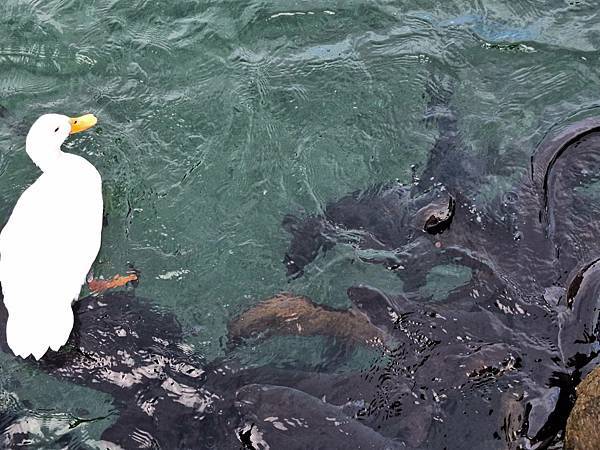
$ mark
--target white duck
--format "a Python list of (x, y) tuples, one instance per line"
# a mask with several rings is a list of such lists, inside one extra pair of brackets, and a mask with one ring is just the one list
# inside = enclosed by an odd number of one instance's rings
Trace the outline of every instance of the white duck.
[(25, 358), (31, 354), (38, 360), (50, 349), (56, 351), (67, 342), (73, 325), (72, 302), (78, 298), (82, 286), (100, 248), (103, 210), (101, 178), (95, 167), (82, 157), (63, 152), (60, 147), (70, 134), (85, 130), (96, 124), (97, 118), (90, 114), (75, 119), (53, 113), (40, 117), (31, 127), (26, 140), (26, 152), (43, 173), (20, 197), (6, 225), (0, 234), (0, 277), (5, 305), (9, 314), (6, 331), (8, 345), (15, 354)]

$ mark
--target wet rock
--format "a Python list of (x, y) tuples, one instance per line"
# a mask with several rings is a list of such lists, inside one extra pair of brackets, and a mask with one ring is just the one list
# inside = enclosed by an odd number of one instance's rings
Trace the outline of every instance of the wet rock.
[(565, 450), (600, 450), (600, 436), (599, 432), (600, 420), (600, 367), (598, 367), (587, 376), (584, 380), (577, 388), (577, 400), (567, 422), (565, 444)]

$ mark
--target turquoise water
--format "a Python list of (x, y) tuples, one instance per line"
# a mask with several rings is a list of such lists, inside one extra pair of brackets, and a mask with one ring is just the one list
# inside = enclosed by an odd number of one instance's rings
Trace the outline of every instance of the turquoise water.
[[(453, 81), (453, 98), (465, 149), (486, 161), (482, 186), (471, 196), (482, 203), (513, 185), (526, 172), (533, 148), (550, 128), (574, 115), (591, 115), (598, 104), (600, 26), (593, 2), (579, 1), (409, 1), (231, 1), (5, 0), (0, 6), (0, 103), (8, 112), (0, 121), (0, 216), (6, 218), (20, 193), (39, 175), (24, 151), (24, 133), (36, 117), (47, 112), (74, 114), (93, 112), (100, 118), (96, 129), (70, 140), (66, 148), (89, 159), (103, 175), (106, 218), (102, 249), (94, 270), (105, 277), (124, 272), (131, 261), (143, 274), (135, 294), (149, 298), (176, 315), (184, 327), (187, 343), (207, 361), (225, 355), (227, 322), (254, 304), (281, 291), (292, 291), (333, 307), (347, 307), (346, 288), (363, 280), (392, 292), (402, 290), (397, 278), (358, 260), (352, 247), (337, 246), (296, 281), (287, 279), (282, 260), (290, 238), (280, 225), (286, 213), (318, 213), (328, 201), (367, 185), (397, 179), (408, 183), (423, 168), (438, 131), (422, 120), (427, 102), (425, 86), (434, 77)], [(0, 387), (16, 396), (22, 406), (55, 416), (60, 426), (47, 432), (51, 437), (74, 416), (98, 417), (111, 414), (110, 400), (85, 389), (62, 384), (3, 354)], [(307, 365), (321, 363), (322, 340), (276, 339), (266, 347), (244, 354), (245, 364), (256, 365), (280, 360)], [(437, 298), (465, 277), (460, 268), (442, 268), (431, 274), (426, 294)], [(368, 362), (372, 355), (357, 350), (348, 368)], [(91, 436), (97, 436), (106, 422), (88, 426)]]

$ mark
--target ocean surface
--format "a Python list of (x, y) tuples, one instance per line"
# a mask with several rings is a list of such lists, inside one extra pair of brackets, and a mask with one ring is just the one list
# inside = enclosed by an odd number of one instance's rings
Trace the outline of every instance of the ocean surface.
[[(111, 277), (132, 265), (142, 272), (135, 293), (177, 318), (188, 353), (207, 361), (234, 360), (241, 366), (349, 374), (366, 370), (380, 357), (378, 350), (360, 345), (339, 354), (328, 337), (277, 336), (231, 349), (228, 345), (228, 323), (263, 300), (285, 291), (305, 296), (317, 304), (341, 310), (351, 307), (347, 288), (363, 283), (393, 294), (402, 294), (403, 285), (397, 274), (370, 263), (354, 245), (339, 245), (317, 258), (299, 278), (289, 277), (283, 262), (291, 237), (281, 224), (288, 213), (301, 217), (322, 214), (327, 204), (357, 190), (394, 180), (409, 185), (418, 181), (441, 130), (426, 119), (432, 89), (441, 84), (449, 88), (462, 151), (477, 160), (477, 184), (470, 183), (465, 195), (479, 209), (509, 192), (529, 173), (531, 156), (544, 136), (564, 123), (599, 113), (600, 25), (596, 2), (581, 0), (456, 1), (320, 0), (294, 1), (124, 0), (3, 0), (0, 5), (0, 220), (4, 223), (21, 192), (40, 175), (23, 148), (28, 127), (41, 114), (53, 112), (75, 115), (92, 112), (99, 118), (98, 126), (69, 140), (64, 149), (87, 158), (102, 174), (106, 219), (102, 247), (94, 268), (95, 275)], [(75, 436), (80, 448), (100, 448), (101, 435), (120, 414), (110, 395), (60, 379), (4, 352), (0, 360), (0, 409), (38, 418), (35, 444), (42, 448), (64, 448), (64, 436)], [(432, 267), (419, 291), (430, 302), (443, 301), (450, 291), (469, 282), (471, 271), (460, 264), (441, 264)]]

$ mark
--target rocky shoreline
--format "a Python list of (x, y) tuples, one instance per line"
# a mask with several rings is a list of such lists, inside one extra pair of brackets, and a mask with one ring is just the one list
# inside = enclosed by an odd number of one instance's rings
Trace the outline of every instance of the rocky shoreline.
[(600, 450), (600, 438), (598, 428), (600, 424), (600, 366), (598, 366), (577, 386), (577, 399), (567, 422), (565, 441), (565, 450)]

